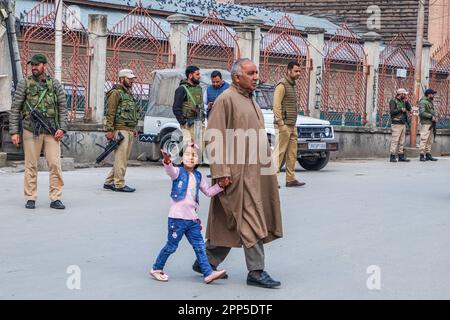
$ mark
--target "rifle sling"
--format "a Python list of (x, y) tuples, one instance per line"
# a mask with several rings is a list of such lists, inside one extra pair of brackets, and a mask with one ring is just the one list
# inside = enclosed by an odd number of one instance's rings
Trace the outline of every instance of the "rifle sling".
[(48, 90), (48, 88), (46, 88), (41, 94), (37, 102), (34, 107), (30, 107), (30, 106), (27, 101), (27, 105), (30, 110), (30, 112), (36, 109), (36, 108), (42, 101), (46, 94)]
[(197, 106), (197, 104), (194, 98), (189, 90), (186, 86), (187, 85), (182, 85), (182, 86), (185, 90), (185, 91), (187, 94), (189, 98), (192, 102), (194, 106)]

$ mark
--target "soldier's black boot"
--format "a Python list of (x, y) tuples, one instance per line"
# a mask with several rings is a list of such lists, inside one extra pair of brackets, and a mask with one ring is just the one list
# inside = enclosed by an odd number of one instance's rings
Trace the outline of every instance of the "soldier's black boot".
[(35, 200), (28, 200), (26, 203), (25, 207), (28, 209), (35, 209)]
[(406, 158), (404, 154), (399, 154), (398, 157), (398, 161), (401, 162), (410, 162), (410, 160)]
[(431, 161), (438, 161), (438, 159), (431, 157), (433, 156), (429, 153), (426, 153), (426, 160)]
[(395, 154), (391, 154), (390, 157), (390, 162), (397, 162), (397, 159)]
[(423, 162), (427, 161), (424, 154), (420, 154), (420, 161), (424, 161)]

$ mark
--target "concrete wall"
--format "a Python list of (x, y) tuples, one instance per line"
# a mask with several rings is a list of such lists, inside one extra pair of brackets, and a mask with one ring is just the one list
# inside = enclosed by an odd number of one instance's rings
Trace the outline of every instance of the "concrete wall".
[[(389, 150), (391, 139), (391, 130), (378, 128), (374, 129), (357, 127), (343, 127), (335, 126), (335, 135), (340, 145), (339, 144), (340, 151), (332, 153), (332, 158), (359, 158), (382, 157), (387, 157), (389, 154)], [(433, 145), (432, 153), (436, 156), (450, 153), (450, 130), (438, 130), (436, 141)], [(409, 133), (406, 138), (406, 146), (409, 146)], [(417, 143), (419, 143), (420, 139), (418, 134)]]
[[(236, 0), (235, 3), (250, 5), (261, 5), (276, 10), (309, 15), (319, 17), (325, 17), (329, 20), (339, 23), (345, 21), (359, 27), (367, 33), (367, 22), (372, 14), (367, 12), (368, 8), (372, 6), (378, 6), (381, 11), (381, 29), (372, 30), (381, 34), (387, 43), (399, 32), (403, 32), (408, 40), (414, 42), (416, 34), (417, 20), (418, 0), (324, 0), (320, 1), (314, 0), (285, 0), (281, 1), (275, 0)], [(425, 26), (424, 35), (427, 39), (428, 29), (428, 21), (433, 18), (429, 14), (429, 0), (425, 0)], [(443, 3), (448, 0), (442, 0)], [(433, 0), (431, 3), (437, 2)]]
[[(101, 154), (103, 151), (96, 143), (100, 144), (104, 146), (107, 144), (105, 133), (102, 125), (72, 124), (68, 132), (63, 141), (68, 145), (69, 149), (67, 149), (63, 146), (61, 146), (62, 154), (65, 157), (69, 157), (74, 158), (75, 162), (82, 163), (94, 163), (97, 156)], [(131, 159), (136, 159), (142, 152), (150, 152), (151, 144), (138, 142), (135, 138), (132, 149)], [(111, 155), (104, 161), (111, 164), (113, 161), (113, 156)]]
[[(335, 126), (335, 134), (340, 146), (340, 151), (332, 153), (332, 159), (341, 158), (361, 158), (384, 157), (388, 157), (391, 138), (390, 129), (350, 127), (343, 127)], [(104, 146), (107, 142), (102, 127), (98, 125), (93, 125), (88, 127), (89, 131), (86, 131), (86, 125), (72, 125), (70, 131), (63, 141), (69, 146), (69, 150), (62, 146), (63, 156), (74, 158), (75, 162), (82, 163), (94, 163), (97, 156), (102, 152), (101, 148), (94, 144), (98, 143)], [(450, 153), (450, 130), (439, 130), (436, 141), (433, 145), (433, 154), (437, 156)], [(153, 144), (138, 142), (137, 138), (133, 144), (131, 159), (136, 160), (139, 155), (145, 152), (149, 155), (153, 152)], [(105, 161), (112, 164), (113, 158), (111, 154)], [(409, 136), (407, 136), (407, 147), (409, 144)], [(421, 141), (418, 136), (417, 141)]]
[(435, 0), (431, 3), (433, 4), (430, 8), (430, 16), (429, 18), (431, 22), (428, 28), (428, 40), (434, 45), (434, 49), (438, 48), (444, 44), (446, 40), (450, 38), (450, 2), (447, 0)]

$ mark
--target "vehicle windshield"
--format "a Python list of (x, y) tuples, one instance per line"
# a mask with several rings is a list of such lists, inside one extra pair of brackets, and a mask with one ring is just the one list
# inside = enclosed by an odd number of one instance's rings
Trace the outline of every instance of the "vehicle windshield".
[(267, 87), (263, 86), (265, 87), (258, 87), (255, 91), (255, 97), (257, 102), (261, 108), (261, 109), (272, 110), (273, 108), (272, 103), (273, 105), (273, 96), (274, 92), (273, 87)]

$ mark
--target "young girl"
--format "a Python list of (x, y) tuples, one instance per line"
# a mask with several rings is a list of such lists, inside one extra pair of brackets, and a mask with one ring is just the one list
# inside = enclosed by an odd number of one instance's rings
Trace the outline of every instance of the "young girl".
[(199, 201), (199, 189), (207, 196), (212, 197), (224, 190), (217, 183), (211, 188), (196, 168), (198, 167), (198, 148), (193, 144), (187, 146), (182, 158), (182, 167), (174, 167), (167, 153), (161, 150), (164, 158), (163, 163), (166, 172), (172, 180), (172, 188), (171, 195), (172, 201), (168, 221), (168, 240), (166, 244), (159, 254), (150, 273), (157, 281), (168, 281), (168, 275), (163, 272), (164, 265), (171, 254), (175, 252), (184, 234), (192, 246), (195, 252), (205, 283), (209, 283), (224, 276), (226, 272), (225, 270), (213, 271), (207, 257), (204, 240), (201, 233), (201, 222), (197, 213)]

